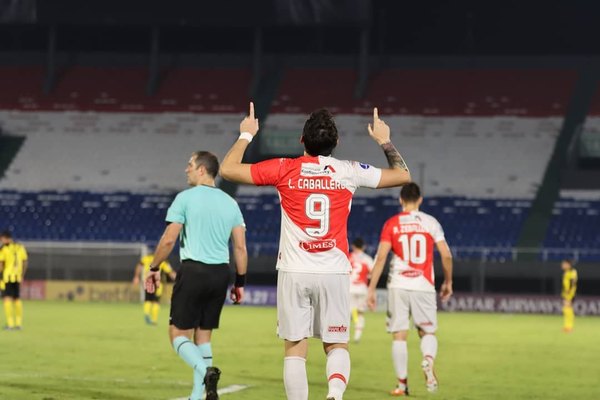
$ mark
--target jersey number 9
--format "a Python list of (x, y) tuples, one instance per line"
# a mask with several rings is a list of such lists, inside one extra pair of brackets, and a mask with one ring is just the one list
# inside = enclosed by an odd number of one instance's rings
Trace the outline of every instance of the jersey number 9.
[(319, 226), (315, 228), (311, 227), (304, 228), (306, 232), (309, 236), (316, 237), (323, 237), (329, 232), (329, 221), (330, 201), (328, 196), (324, 194), (310, 194), (305, 201), (305, 211), (308, 218), (312, 220), (319, 221)]

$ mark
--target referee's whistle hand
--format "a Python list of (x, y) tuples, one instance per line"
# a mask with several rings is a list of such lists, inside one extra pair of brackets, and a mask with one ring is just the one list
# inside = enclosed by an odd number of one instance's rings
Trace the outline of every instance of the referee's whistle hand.
[(239, 304), (243, 301), (244, 295), (244, 289), (243, 287), (239, 287), (233, 286), (231, 289), (230, 294), (230, 298), (234, 305), (235, 304)]
[(149, 293), (154, 293), (156, 289), (160, 286), (160, 273), (159, 271), (153, 272), (155, 271), (151, 271), (145, 280), (145, 290)]

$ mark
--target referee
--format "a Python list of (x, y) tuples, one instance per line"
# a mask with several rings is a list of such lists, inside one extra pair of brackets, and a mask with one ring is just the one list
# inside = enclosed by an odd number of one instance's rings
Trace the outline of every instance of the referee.
[(215, 155), (205, 151), (199, 151), (192, 154), (185, 171), (190, 188), (179, 193), (168, 210), (166, 220), (167, 226), (158, 244), (145, 282), (146, 290), (152, 294), (160, 284), (160, 265), (170, 254), (179, 235), (181, 265), (176, 278), (171, 301), (169, 336), (175, 351), (194, 371), (194, 383), (190, 400), (200, 400), (205, 389), (207, 400), (218, 400), (217, 385), (221, 370), (212, 366), (211, 331), (218, 328), (220, 316), (226, 297), (230, 274), (229, 267), (229, 237), (233, 242), (233, 251), (237, 270), (235, 282), (231, 292), (231, 299), (236, 303), (242, 302), (244, 295), (243, 289), (247, 267), (247, 255), (245, 239), (245, 223), (236, 201), (215, 186), (215, 178), (219, 169), (219, 163)]

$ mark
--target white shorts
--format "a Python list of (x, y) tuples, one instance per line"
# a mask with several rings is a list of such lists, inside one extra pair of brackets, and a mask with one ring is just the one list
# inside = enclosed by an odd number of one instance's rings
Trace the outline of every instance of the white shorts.
[(350, 312), (349, 303), (349, 280), (347, 274), (315, 274), (279, 271), (278, 276), (277, 295), (278, 337), (291, 341), (297, 341), (310, 337), (320, 338), (324, 343), (347, 343), (349, 339)]
[(434, 333), (437, 329), (437, 311), (436, 292), (413, 291), (397, 288), (388, 288), (388, 307), (387, 330), (391, 333), (401, 331), (409, 330), (409, 317), (412, 316), (414, 326), (427, 333)]
[(350, 309), (352, 310), (356, 309), (360, 312), (365, 312), (367, 309), (367, 294), (365, 293), (350, 293)]

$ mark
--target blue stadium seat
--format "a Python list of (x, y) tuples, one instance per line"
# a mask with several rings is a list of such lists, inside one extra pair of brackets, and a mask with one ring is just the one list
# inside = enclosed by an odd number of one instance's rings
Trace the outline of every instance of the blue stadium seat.
[[(28, 192), (0, 191), (0, 208), (3, 226), (12, 230), (20, 240), (59, 240), (142, 241), (155, 244), (164, 229), (164, 216), (173, 196), (122, 192), (108, 193), (80, 192)], [(505, 199), (470, 199), (459, 197), (436, 197), (425, 199), (422, 210), (436, 217), (442, 225), (448, 242), (460, 258), (480, 259), (484, 256), (478, 246), (487, 248), (485, 255), (488, 260), (504, 261), (513, 259), (512, 251), (530, 207), (530, 201)], [(577, 258), (581, 260), (596, 261), (600, 259), (600, 253), (575, 252), (569, 249), (600, 249), (600, 201), (578, 201), (562, 199), (557, 201), (544, 244), (546, 251), (539, 255), (543, 259)], [(281, 216), (278, 197), (272, 194), (256, 195), (241, 195), (237, 198), (247, 225), (248, 248), (251, 255), (276, 255), (278, 250), (279, 230)], [(364, 238), (371, 253), (375, 253), (381, 229), (387, 219), (400, 211), (397, 199), (390, 196), (355, 198), (348, 223), (349, 241), (359, 236)]]

